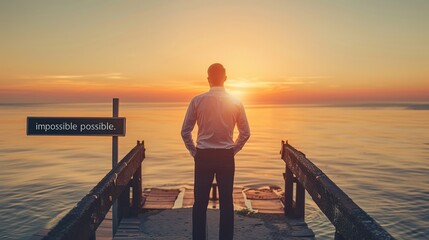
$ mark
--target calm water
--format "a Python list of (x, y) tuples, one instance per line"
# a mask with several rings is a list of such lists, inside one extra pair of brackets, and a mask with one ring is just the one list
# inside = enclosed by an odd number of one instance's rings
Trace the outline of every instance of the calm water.
[[(322, 107), (257, 105), (246, 107), (251, 127), (252, 135), (247, 145), (236, 157), (236, 185), (243, 186), (274, 185), (282, 186), (282, 173), (284, 166), (279, 154), (281, 140), (288, 140), (318, 166), (358, 204), (393, 235), (399, 239), (426, 239), (429, 234), (429, 131), (428, 125), (429, 111), (406, 109), (401, 106)], [(106, 174), (111, 165), (111, 139), (107, 137), (27, 137), (25, 133), (26, 116), (111, 116), (111, 104), (72, 104), (22, 105), (0, 105), (1, 120), (0, 137), (0, 237), (7, 239), (25, 239), (43, 227), (49, 226), (66, 213)], [(120, 138), (120, 157), (130, 150), (137, 140), (145, 140), (147, 156), (143, 166), (143, 179), (145, 187), (152, 186), (171, 187), (192, 185), (193, 163), (183, 145), (179, 133), (186, 106), (182, 104), (125, 104), (120, 106), (120, 115), (127, 117), (127, 136)], [(319, 239), (332, 239), (333, 228), (307, 195), (306, 218)]]

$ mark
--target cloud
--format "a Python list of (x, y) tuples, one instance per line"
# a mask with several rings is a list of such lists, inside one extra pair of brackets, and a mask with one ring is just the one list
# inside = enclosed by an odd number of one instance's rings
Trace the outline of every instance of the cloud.
[(120, 73), (105, 73), (103, 74), (94, 74), (74, 75), (47, 75), (42, 77), (38, 77), (38, 78), (51, 79), (85, 79), (92, 78), (111, 79), (127, 79)]
[(299, 80), (303, 81), (312, 80), (322, 80), (329, 79), (332, 77), (328, 76), (294, 76), (286, 78), (290, 81), (295, 81)]
[(291, 77), (284, 77), (268, 80), (263, 80), (254, 78), (252, 79), (228, 79), (226, 85), (232, 88), (249, 88), (247, 89), (256, 88), (276, 88), (274, 89), (283, 88), (288, 88), (293, 85), (308, 85), (315, 84), (324, 79), (328, 79), (331, 77), (325, 76), (295, 76)]
[(278, 79), (274, 82), (279, 83), (280, 83), (284, 85), (304, 85), (315, 84), (323, 80), (326, 80), (332, 78), (328, 76), (288, 76), (290, 77), (285, 77)]
[(121, 79), (129, 79), (126, 77), (121, 73), (101, 73), (99, 74), (76, 74), (54, 75), (26, 75), (22, 76), (22, 75), (14, 77), (14, 78), (24, 80), (103, 80), (110, 79), (114, 80)]

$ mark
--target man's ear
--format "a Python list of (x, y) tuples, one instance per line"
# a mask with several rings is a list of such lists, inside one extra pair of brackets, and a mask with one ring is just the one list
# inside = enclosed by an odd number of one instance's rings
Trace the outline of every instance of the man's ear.
[(207, 77), (208, 82), (210, 87), (212, 87), (212, 84), (209, 77)]

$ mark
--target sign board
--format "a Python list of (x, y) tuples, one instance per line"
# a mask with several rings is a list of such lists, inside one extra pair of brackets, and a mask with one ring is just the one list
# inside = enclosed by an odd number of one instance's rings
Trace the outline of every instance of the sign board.
[(123, 117), (27, 117), (27, 135), (45, 135), (68, 136), (125, 136), (126, 128), (126, 119)]

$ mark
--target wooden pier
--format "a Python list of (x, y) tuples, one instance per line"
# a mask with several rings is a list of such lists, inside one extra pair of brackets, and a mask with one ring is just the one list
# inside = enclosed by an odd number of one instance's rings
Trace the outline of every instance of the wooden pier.
[[(112, 228), (111, 211), (107, 214), (105, 219), (98, 228), (96, 232), (96, 239), (108, 240), (155, 239), (191, 239), (191, 210), (193, 203), (193, 189), (186, 188), (172, 189), (148, 188), (143, 191), (143, 210), (139, 217), (133, 217), (123, 218), (113, 238), (112, 237)], [(264, 239), (282, 239), (309, 240), (314, 239), (314, 234), (312, 230), (308, 228), (306, 223), (298, 219), (288, 218), (284, 217), (283, 203), (281, 201), (283, 193), (279, 187), (268, 186), (259, 189), (235, 188), (233, 193), (234, 199), (234, 206), (236, 213), (236, 222), (241, 229), (236, 233), (236, 239), (258, 239), (257, 235), (243, 236), (243, 234), (248, 234), (253, 231), (255, 226), (260, 226), (266, 224), (277, 225), (277, 229), (273, 231), (273, 227), (265, 233)], [(216, 231), (219, 217), (219, 202), (216, 191), (217, 187), (215, 183), (212, 188), (211, 195), (208, 207), (208, 228), (212, 230), (209, 234), (214, 235), (208, 239), (218, 239)], [(169, 230), (169, 226), (178, 224), (182, 225), (180, 229)], [(269, 238), (269, 234), (280, 236), (282, 238)], [(160, 228), (158, 224), (163, 224), (166, 226)], [(264, 219), (270, 223), (264, 223)]]
[[(145, 157), (144, 142), (139, 142), (77, 205), (51, 229), (44, 229), (34, 235), (31, 239), (116, 239), (120, 240), (143, 239), (191, 239), (191, 209), (193, 202), (193, 189), (188, 188), (170, 189), (152, 188), (142, 189), (141, 176), (141, 165)], [(236, 212), (235, 239), (298, 239), (307, 240), (314, 239), (314, 234), (305, 222), (305, 192), (307, 191), (318, 206), (336, 228), (335, 239), (395, 239), (357, 205), (316, 166), (301, 153), (286, 142), (282, 141), (281, 150), (281, 158), (285, 164), (285, 172), (283, 176), (285, 181), (284, 192), (280, 187), (272, 186), (254, 189), (236, 187), (233, 192), (234, 206)], [(208, 224), (216, 225), (219, 206), (217, 188), (215, 183), (211, 189), (208, 216)], [(114, 201), (118, 201), (118, 227), (113, 227), (111, 208)], [(214, 227), (209, 227), (209, 234), (215, 236)], [(179, 228), (170, 227), (174, 225)]]

